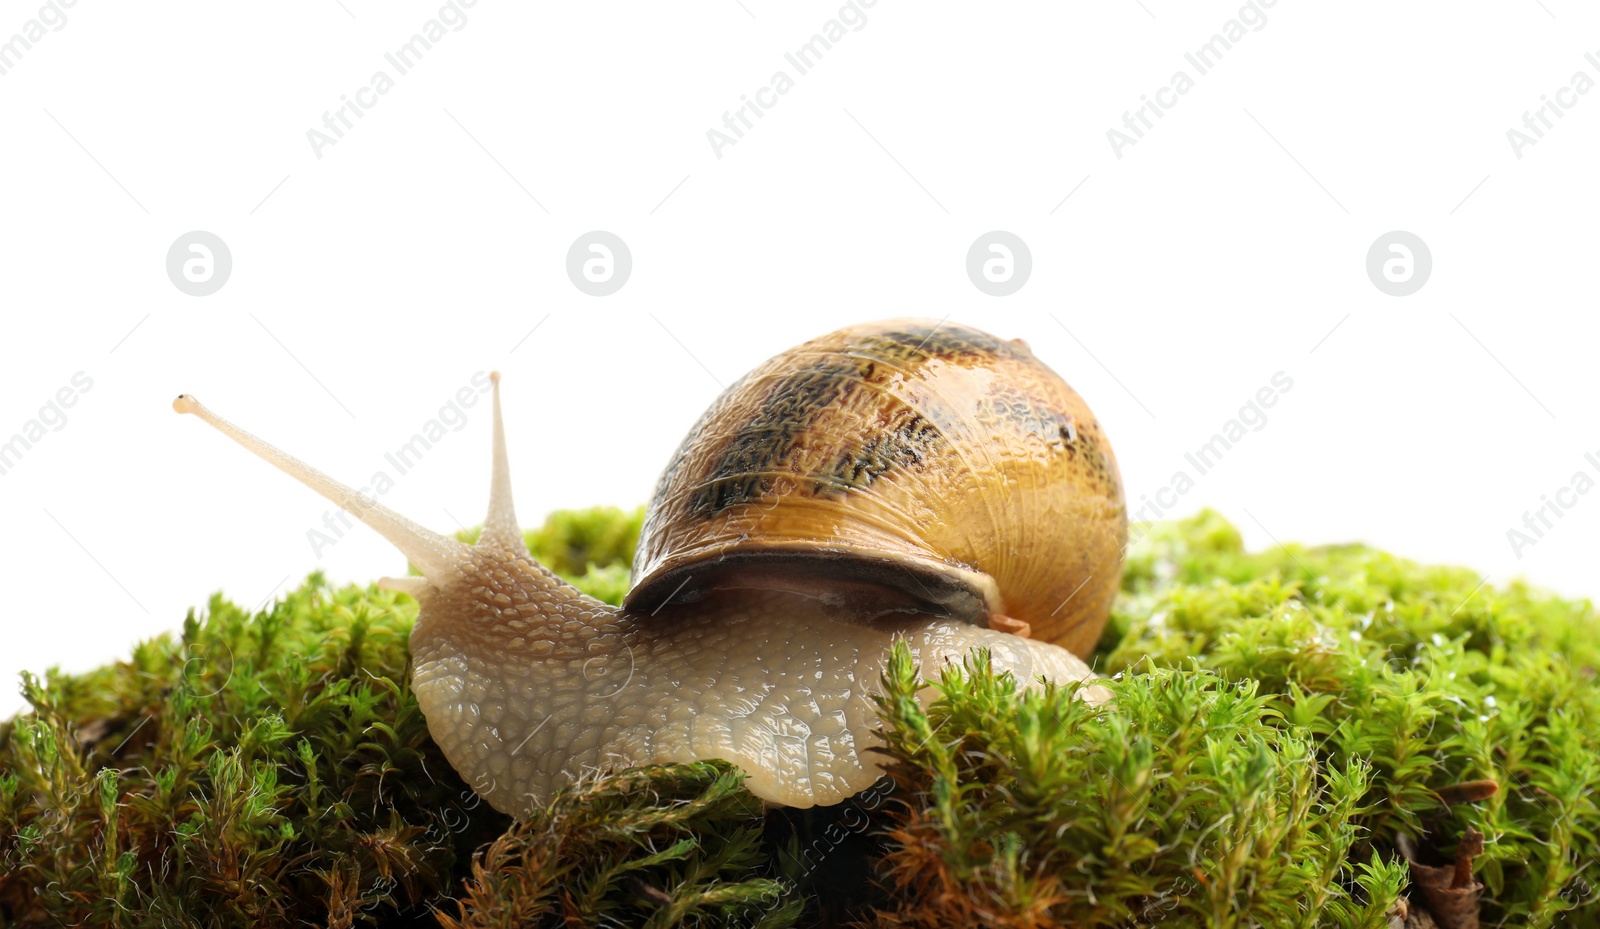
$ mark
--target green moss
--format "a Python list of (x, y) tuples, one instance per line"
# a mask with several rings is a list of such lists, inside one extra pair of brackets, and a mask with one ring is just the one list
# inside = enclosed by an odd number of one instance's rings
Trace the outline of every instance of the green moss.
[(454, 883), (471, 851), (509, 823), (486, 813), (433, 745), (406, 681), (406, 639), (415, 611), (409, 599), (374, 589), (331, 589), (315, 574), (280, 603), (254, 616), (215, 596), (203, 618), (190, 614), (180, 634), (141, 643), (128, 661), (78, 678), (49, 673), (43, 682), (25, 679), (24, 692), (34, 709), (0, 730), (0, 922), (147, 926), (288, 925), (307, 919), (338, 922), (345, 916), (416, 911)]
[(585, 782), (561, 794), (536, 815), (512, 828), (483, 851), (454, 917), (440, 916), (440, 922), (449, 929), (504, 926), (594, 924), (662, 927), (708, 923), (770, 927), (791, 925), (804, 904), (779, 880), (760, 876), (766, 863), (761, 847), (763, 805), (742, 787), (743, 776), (723, 761), (689, 765), (651, 766)]
[[(1355, 854), (1367, 835), (1359, 816), (1373, 771), (1359, 759), (1336, 767), (1319, 763), (1315, 736), (1280, 724), (1269, 696), (1250, 681), (1234, 684), (1211, 672), (1158, 668), (1114, 680), (1115, 708), (1097, 711), (1075, 697), (1076, 685), (1016, 695), (1014, 680), (993, 674), (984, 655), (942, 675), (931, 709), (916, 700), (917, 672), (903, 647), (891, 660), (885, 708), (896, 783), (915, 799), (895, 827), (887, 862), (897, 893), (879, 924), (966, 926), (988, 923), (1035, 925), (1046, 917), (1082, 926), (1120, 926), (1174, 919), (1174, 925), (1386, 927), (1384, 915), (1404, 885), (1403, 867)], [(959, 895), (929, 894), (928, 888), (961, 887)]]
[[(1135, 555), (1112, 623), (1115, 642), (1103, 665), (1110, 672), (1140, 673), (1150, 669), (1207, 669), (1227, 682), (1259, 688), (1279, 729), (1316, 744), (1318, 761), (1329, 771), (1361, 765), (1371, 769), (1357, 819), (1368, 837), (1357, 848), (1391, 854), (1396, 833), (1407, 833), (1446, 857), (1469, 825), (1488, 836), (1475, 876), (1487, 885), (1485, 915), (1517, 925), (1550, 925), (1565, 913), (1566, 925), (1597, 925), (1595, 864), (1600, 857), (1600, 811), (1593, 800), (1600, 781), (1600, 638), (1593, 604), (1563, 600), (1517, 583), (1495, 588), (1465, 569), (1423, 566), (1358, 544), (1311, 548), (1289, 545), (1261, 553), (1242, 552), (1238, 537), (1216, 513), (1154, 529)], [(1454, 784), (1491, 779), (1502, 789), (1484, 802), (1444, 806), (1437, 793)]]
[[(1494, 588), (1464, 569), (1425, 567), (1359, 545), (1244, 552), (1236, 529), (1210, 512), (1150, 528), (1131, 552), (1122, 595), (1096, 657), (1117, 699), (1095, 710), (1055, 686), (1021, 695), (980, 656), (926, 686), (903, 651), (884, 670), (882, 706), (893, 779), (833, 809), (763, 811), (723, 763), (648, 768), (585, 781), (516, 826), (478, 801), (437, 752), (408, 687), (406, 637), (416, 612), (411, 599), (370, 588), (330, 589), (317, 574), (275, 606), (253, 616), (217, 596), (177, 634), (139, 644), (128, 660), (90, 673), (23, 681), (32, 711), (0, 725), (0, 925), (228, 926), (815, 925), (851, 918), (880, 925), (1381, 926), (1409, 876), (1395, 844), (1404, 833), (1423, 855), (1447, 862), (1469, 826), (1488, 837), (1475, 866), (1486, 925), (1600, 927), (1596, 787), (1600, 782), (1600, 624), (1590, 603), (1561, 600), (1516, 583)], [(527, 538), (535, 555), (598, 597), (619, 602), (643, 513), (605, 508), (558, 514)], [(1482, 789), (1455, 786), (1489, 779), (1501, 789), (1484, 799)]]

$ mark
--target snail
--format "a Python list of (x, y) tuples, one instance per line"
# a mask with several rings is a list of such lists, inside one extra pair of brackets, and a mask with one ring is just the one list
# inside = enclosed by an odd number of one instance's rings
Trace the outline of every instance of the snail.
[[(1021, 342), (946, 323), (899, 320), (844, 328), (773, 357), (728, 388), (695, 424), (658, 481), (633, 563), (635, 583), (620, 609), (585, 596), (531, 557), (514, 514), (497, 373), (493, 377), (492, 479), (488, 515), (476, 546), (430, 531), (243, 431), (185, 394), (173, 401), (176, 411), (194, 414), (357, 517), (400, 549), (422, 576), (381, 579), (379, 585), (415, 596), (421, 609), (411, 635), (412, 686), (433, 738), (462, 777), (497, 810), (525, 816), (561, 787), (589, 771), (719, 758), (743, 768), (750, 792), (770, 803), (800, 807), (836, 803), (870, 786), (880, 775), (874, 692), (893, 641), (905, 640), (924, 669), (962, 660), (973, 647), (987, 647), (996, 671), (1010, 671), (1022, 686), (1093, 678), (1083, 660), (1098, 638), (1120, 579), (1127, 524), (1120, 473), (1102, 429), (1079, 396)], [(1105, 688), (1090, 686), (1079, 695), (1103, 701)]]

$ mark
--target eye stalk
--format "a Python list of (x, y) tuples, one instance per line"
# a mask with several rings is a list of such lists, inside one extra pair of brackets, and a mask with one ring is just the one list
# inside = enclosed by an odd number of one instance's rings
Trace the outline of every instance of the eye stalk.
[[(190, 394), (180, 394), (172, 403), (177, 413), (194, 415), (258, 456), (353, 515), (385, 538), (423, 573), (427, 585), (439, 587), (456, 573), (470, 548), (455, 539), (431, 531), (255, 436), (216, 414)], [(382, 582), (386, 587), (414, 592), (419, 586), (415, 578), (387, 578)], [(498, 420), (498, 382), (496, 378), (496, 411)], [(510, 504), (507, 496), (504, 510), (510, 514)], [(497, 427), (497, 445), (501, 445), (500, 431)], [(509, 494), (508, 479), (504, 491)]]
[(495, 547), (517, 554), (526, 554), (526, 545), (516, 516), (510, 480), (510, 473), (501, 403), (500, 372), (494, 371), (489, 374), (493, 385), (493, 444), (490, 500), (479, 544)]

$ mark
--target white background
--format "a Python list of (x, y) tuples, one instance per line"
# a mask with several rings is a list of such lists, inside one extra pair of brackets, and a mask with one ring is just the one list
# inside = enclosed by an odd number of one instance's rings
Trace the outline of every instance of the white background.
[[(328, 505), (168, 404), (181, 390), (343, 479), (361, 484), (478, 370), (504, 369), (518, 507), (528, 523), (555, 507), (642, 502), (671, 449), (720, 388), (772, 353), (846, 323), (907, 314), (960, 321), (1026, 340), (1089, 400), (1113, 439), (1135, 508), (1279, 370), (1294, 388), (1171, 512), (1218, 506), (1255, 545), (1361, 539), (1428, 561), (1468, 563), (1498, 583), (1519, 574), (1569, 595), (1596, 595), (1600, 493), (1587, 495), (1519, 559), (1506, 534), (1600, 452), (1593, 393), (1599, 91), (1585, 95), (1519, 160), (1506, 135), (1600, 53), (1600, 15), (1574, 0), (1513, 0), (1492, 4), (1279, 1), (1136, 145), (1114, 155), (1106, 133), (1159, 88), (1241, 7), (1233, 0), (961, 5), (881, 0), (737, 144), (714, 155), (706, 133), (756, 91), (840, 8), (835, 1), (717, 0), (692, 4), (530, 4), (482, 0), (336, 144), (315, 155), (307, 136), (439, 10), (438, 0), (302, 0), (266, 5), (81, 1), (0, 78), (1, 442), (81, 370), (94, 381), (67, 418), (0, 478), (4, 585), (0, 677), (55, 664), (77, 671), (126, 653), (133, 640), (173, 628), (217, 589), (252, 607), (319, 566), (340, 582), (402, 571), (401, 557), (364, 529), (315, 557), (306, 537)], [(439, 531), (480, 520), (488, 479), (488, 407), (480, 405), (382, 500)], [(965, 277), (966, 248), (989, 229), (1011, 230), (1032, 246), (1033, 276), (1013, 297), (985, 297)], [(564, 273), (568, 245), (592, 228), (620, 234), (633, 250), (633, 277), (612, 297), (580, 294)], [(1368, 245), (1393, 228), (1418, 233), (1433, 250), (1432, 279), (1409, 298), (1380, 294), (1364, 272)], [(232, 279), (208, 298), (181, 294), (164, 271), (168, 246), (195, 228), (219, 234), (233, 251)], [(38, 13), (38, 0), (3, 0), (0, 39)], [(0, 714), (21, 705), (11, 682), (0, 688)]]

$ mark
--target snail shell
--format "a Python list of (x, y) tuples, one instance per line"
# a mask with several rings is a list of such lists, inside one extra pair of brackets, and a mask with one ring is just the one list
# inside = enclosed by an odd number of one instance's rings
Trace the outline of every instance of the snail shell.
[(985, 625), (1002, 616), (1031, 628), (1031, 635), (1086, 656), (1098, 639), (1119, 583), (1127, 524), (1121, 479), (1112, 449), (1083, 399), (1019, 340), (1006, 341), (968, 327), (931, 321), (897, 320), (845, 328), (781, 353), (726, 390), (689, 433), (658, 482), (640, 539), (627, 607), (648, 612), (666, 602), (689, 603), (725, 588), (773, 587), (845, 597), (866, 612), (920, 611)]

